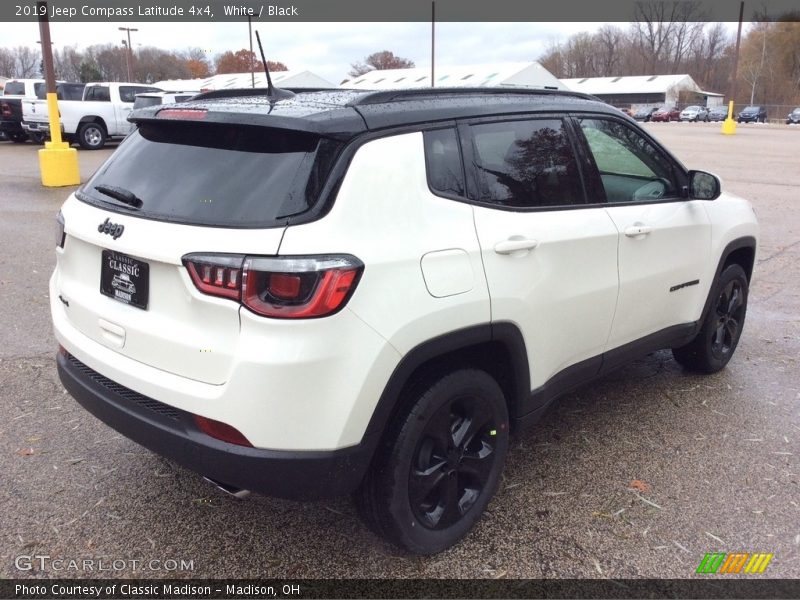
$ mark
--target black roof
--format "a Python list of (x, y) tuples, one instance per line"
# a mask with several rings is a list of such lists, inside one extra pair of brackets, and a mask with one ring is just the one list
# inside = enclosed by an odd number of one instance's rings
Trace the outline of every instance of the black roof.
[(158, 112), (171, 107), (182, 110), (197, 109), (208, 111), (202, 121), (213, 123), (232, 123), (307, 131), (329, 137), (348, 138), (363, 132), (401, 126), (493, 115), (510, 115), (535, 111), (539, 112), (587, 109), (615, 114), (614, 109), (596, 98), (577, 92), (506, 87), (502, 88), (432, 88), (374, 91), (337, 89), (325, 90), (294, 90), (295, 97), (270, 103), (265, 89), (220, 90), (201, 94), (179, 105), (166, 105), (144, 108), (133, 112), (129, 119), (136, 122), (158, 119)]

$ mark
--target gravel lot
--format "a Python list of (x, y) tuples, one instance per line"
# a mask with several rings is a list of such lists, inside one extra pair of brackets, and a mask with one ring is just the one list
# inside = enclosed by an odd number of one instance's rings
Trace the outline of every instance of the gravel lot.
[[(121, 437), (81, 409), (61, 388), (54, 366), (55, 343), (49, 319), (47, 281), (53, 267), (53, 216), (70, 190), (41, 188), (35, 145), (0, 142), (0, 314), (0, 465), (4, 484), (0, 490), (0, 576), (88, 576), (92, 573), (48, 569), (23, 572), (14, 568), (17, 556), (38, 554), (67, 559), (126, 560), (125, 567), (100, 574), (119, 577), (331, 577), (465, 578), (690, 577), (706, 552), (770, 552), (776, 554), (764, 576), (800, 579), (800, 212), (799, 127), (740, 125), (736, 136), (721, 136), (719, 124), (646, 124), (686, 165), (718, 173), (726, 189), (753, 201), (763, 228), (745, 330), (737, 353), (727, 369), (707, 378), (684, 373), (666, 352), (655, 353), (560, 400), (536, 427), (514, 438), (501, 490), (474, 532), (459, 546), (430, 559), (409, 556), (377, 539), (362, 526), (348, 500), (302, 504), (256, 496), (243, 502), (223, 496), (198, 477)], [(79, 153), (84, 179), (110, 154), (110, 150)], [(165, 570), (168, 560), (193, 561), (191, 569)]]

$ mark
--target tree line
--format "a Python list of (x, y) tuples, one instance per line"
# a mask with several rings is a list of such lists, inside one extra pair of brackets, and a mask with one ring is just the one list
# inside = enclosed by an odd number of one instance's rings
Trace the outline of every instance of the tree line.
[[(702, 89), (729, 95), (735, 52), (735, 32), (730, 32), (724, 25), (691, 21), (701, 15), (694, 14), (691, 2), (670, 5), (656, 3), (645, 6), (650, 11), (625, 28), (607, 25), (592, 33), (584, 32), (573, 35), (563, 42), (552, 43), (538, 61), (558, 78), (576, 78), (647, 75), (689, 74)], [(800, 13), (786, 16), (786, 20), (754, 22), (747, 24), (742, 36), (736, 86), (736, 102), (752, 104), (800, 104)], [(653, 12), (668, 9), (679, 13)]]
[[(110, 43), (93, 45), (81, 50), (76, 45), (53, 49), (53, 59), (56, 79), (79, 82), (102, 81), (128, 81), (128, 59), (130, 58), (131, 78), (134, 82), (149, 83), (170, 79), (185, 79), (204, 78), (216, 74), (250, 72), (251, 65), (257, 70), (264, 68), (253, 52), (243, 49), (236, 52), (228, 51), (211, 58), (202, 48), (188, 48), (184, 50), (166, 50), (149, 46), (137, 48), (129, 58), (127, 48)], [(32, 78), (41, 76), (43, 67), (40, 49), (22, 46), (8, 48), (0, 47), (0, 75), (19, 78)], [(269, 68), (274, 71), (289, 70), (284, 63), (268, 60)]]
[[(255, 53), (245, 49), (224, 52), (212, 58), (202, 48), (188, 48), (182, 51), (166, 50), (154, 47), (140, 47), (128, 57), (126, 48), (111, 43), (93, 45), (81, 50), (76, 45), (53, 49), (53, 57), (56, 79), (80, 82), (103, 81), (126, 81), (128, 77), (128, 59), (131, 59), (131, 78), (134, 82), (149, 83), (171, 79), (191, 79), (208, 77), (214, 74), (245, 73), (253, 70), (260, 71), (263, 67)], [(26, 46), (8, 48), (0, 47), (0, 75), (14, 78), (30, 78), (42, 76), (43, 68), (40, 49)], [(385, 50), (368, 55), (364, 60), (351, 64), (351, 75), (363, 73), (373, 69), (388, 69), (414, 67), (413, 61), (397, 56)], [(267, 61), (270, 71), (285, 71), (289, 68), (281, 61)]]

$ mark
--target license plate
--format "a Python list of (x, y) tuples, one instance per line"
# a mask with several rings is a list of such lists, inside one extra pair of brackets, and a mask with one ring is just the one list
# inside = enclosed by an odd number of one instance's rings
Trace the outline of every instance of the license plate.
[(100, 289), (101, 293), (123, 303), (143, 309), (147, 309), (149, 288), (149, 265), (145, 262), (114, 251), (102, 250)]

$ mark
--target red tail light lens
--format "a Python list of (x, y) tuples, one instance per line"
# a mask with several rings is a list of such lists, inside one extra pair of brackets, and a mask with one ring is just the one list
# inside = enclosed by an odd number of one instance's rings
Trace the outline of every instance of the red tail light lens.
[(355, 289), (364, 267), (362, 262), (350, 255), (295, 256), (277, 257), (245, 257), (241, 255), (192, 254), (184, 256), (183, 261), (196, 287), (203, 293), (237, 300), (256, 314), (274, 318), (316, 318), (333, 314), (343, 308)]
[(247, 438), (235, 428), (222, 422), (207, 418), (198, 415), (194, 415), (195, 422), (200, 430), (204, 433), (214, 438), (233, 444), (242, 446), (253, 447)]
[(239, 300), (240, 296), (240, 285), (244, 255), (210, 255), (192, 254), (184, 257), (183, 261), (195, 285), (200, 291), (212, 295)]
[(6, 102), (2, 102), (1, 104), (0, 102), (0, 114), (4, 117), (11, 117), (12, 113), (10, 105)]
[(245, 262), (242, 289), (242, 303), (256, 314), (276, 318), (315, 318), (333, 314), (344, 306), (354, 290), (363, 269), (363, 263), (354, 257), (346, 255), (329, 255), (312, 257), (247, 258)]

